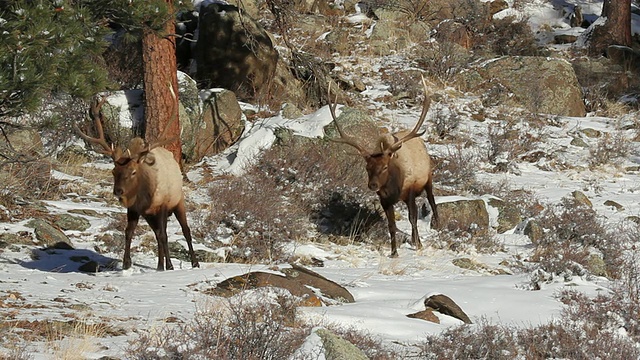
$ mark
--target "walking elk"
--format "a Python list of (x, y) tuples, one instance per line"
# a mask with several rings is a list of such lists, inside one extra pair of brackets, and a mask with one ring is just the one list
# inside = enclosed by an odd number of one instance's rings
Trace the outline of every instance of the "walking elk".
[[(415, 199), (425, 190), (431, 209), (433, 222), (437, 225), (438, 215), (433, 193), (431, 160), (426, 150), (425, 142), (419, 137), (423, 134), (418, 132), (426, 117), (431, 101), (427, 88), (426, 82), (422, 79), (424, 90), (424, 101), (421, 115), (413, 129), (409, 132), (401, 131), (394, 134), (384, 134), (380, 136), (374, 146), (370, 147), (363, 146), (357, 138), (345, 134), (338, 123), (335, 112), (337, 104), (331, 104), (331, 84), (329, 84), (329, 107), (332, 118), (340, 137), (331, 139), (332, 141), (346, 144), (356, 148), (365, 161), (368, 175), (368, 186), (370, 190), (376, 191), (386, 215), (391, 239), (391, 257), (397, 257), (396, 230), (394, 204), (401, 200), (407, 204), (409, 215), (409, 220), (412, 228), (411, 241), (416, 248), (422, 247), (419, 237), (417, 227), (418, 210)], [(374, 151), (369, 151), (371, 147)]]
[(105, 139), (102, 124), (102, 115), (100, 110), (107, 98), (95, 99), (92, 103), (90, 109), (90, 116), (94, 121), (98, 137), (91, 137), (84, 133), (76, 126), (76, 130), (82, 138), (90, 143), (100, 145), (103, 153), (111, 157), (115, 166), (112, 172), (114, 179), (114, 185), (113, 192), (123, 206), (127, 208), (127, 224), (125, 232), (125, 249), (123, 261), (123, 269), (131, 268), (131, 258), (130, 251), (132, 238), (140, 216), (145, 219), (154, 232), (158, 246), (158, 270), (174, 270), (170, 259), (167, 234), (166, 230), (168, 218), (171, 214), (175, 215), (182, 229), (183, 234), (187, 242), (192, 267), (199, 267), (193, 248), (190, 229), (187, 223), (185, 204), (182, 186), (182, 175), (179, 165), (174, 158), (171, 152), (161, 147), (167, 140), (158, 141), (148, 144), (142, 139), (138, 137), (131, 140), (127, 149), (123, 150), (119, 147), (110, 146)]

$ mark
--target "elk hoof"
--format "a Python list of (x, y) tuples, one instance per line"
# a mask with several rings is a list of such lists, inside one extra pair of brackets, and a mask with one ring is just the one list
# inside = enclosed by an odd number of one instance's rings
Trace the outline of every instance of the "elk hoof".
[(192, 262), (192, 268), (200, 268), (200, 265), (198, 261), (194, 261), (196, 262)]

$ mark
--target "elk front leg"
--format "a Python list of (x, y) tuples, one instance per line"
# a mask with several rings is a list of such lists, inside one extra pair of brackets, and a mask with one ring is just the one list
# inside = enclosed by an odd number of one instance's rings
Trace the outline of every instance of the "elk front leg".
[(391, 257), (397, 257), (398, 255), (397, 251), (396, 236), (396, 228), (394, 208), (393, 204), (384, 208), (385, 213), (387, 218), (389, 231), (391, 240)]
[(129, 269), (132, 266), (130, 250), (133, 235), (138, 223), (140, 215), (136, 212), (128, 209), (127, 214), (127, 225), (125, 231), (125, 249), (123, 259), (123, 270)]
[(418, 208), (415, 199), (415, 192), (411, 191), (408, 198), (406, 202), (405, 202), (408, 208), (409, 218), (412, 230), (411, 237), (412, 244), (418, 249), (422, 249), (422, 245), (419, 236), (417, 226)]
[(181, 227), (184, 236), (187, 242), (189, 254), (191, 259), (191, 263), (193, 268), (200, 267), (200, 266), (195, 254), (192, 243), (192, 239), (190, 229), (187, 222), (186, 213), (184, 202), (181, 202), (174, 211), (174, 213)]

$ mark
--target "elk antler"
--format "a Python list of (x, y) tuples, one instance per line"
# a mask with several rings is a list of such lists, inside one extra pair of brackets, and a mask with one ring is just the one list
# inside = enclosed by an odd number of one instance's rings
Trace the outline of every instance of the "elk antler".
[[(331, 80), (328, 86), (328, 90), (329, 108), (332, 118), (337, 130), (340, 135), (340, 138), (330, 138), (330, 140), (336, 142), (340, 143), (344, 143), (352, 146), (358, 150), (362, 156), (368, 154), (364, 147), (359, 144), (355, 138), (344, 134), (339, 124), (338, 123), (337, 118), (335, 114), (335, 110), (337, 106), (337, 102), (332, 104), (331, 99)], [(337, 93), (336, 95), (336, 102), (337, 100)]]
[(411, 132), (400, 139), (390, 146), (390, 151), (395, 152), (401, 147), (404, 142), (420, 136), (425, 132), (418, 133), (418, 131), (424, 122), (431, 103), (431, 97), (429, 96), (426, 82), (423, 76), (421, 75), (424, 92), (424, 96), (423, 107), (422, 112), (418, 121)]
[(108, 98), (102, 97), (99, 101), (97, 96), (92, 102), (90, 106), (89, 113), (90, 118), (94, 120), (94, 122), (98, 135), (96, 138), (88, 136), (88, 135), (81, 131), (77, 124), (74, 124), (74, 128), (83, 139), (87, 141), (101, 146), (103, 149), (102, 153), (113, 157), (114, 153), (113, 147), (108, 144), (105, 139), (102, 124), (102, 117), (101, 108)]

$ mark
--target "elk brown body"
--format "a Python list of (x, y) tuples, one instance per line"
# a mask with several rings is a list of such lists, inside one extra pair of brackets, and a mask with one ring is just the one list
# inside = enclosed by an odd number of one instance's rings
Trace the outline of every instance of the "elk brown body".
[(91, 107), (91, 116), (95, 121), (95, 126), (98, 132), (98, 138), (90, 137), (77, 129), (82, 138), (103, 148), (101, 152), (111, 156), (115, 165), (113, 170), (114, 184), (113, 192), (123, 206), (127, 208), (127, 225), (125, 231), (125, 248), (123, 260), (123, 269), (128, 269), (132, 265), (130, 252), (131, 244), (135, 229), (141, 215), (145, 219), (154, 232), (158, 246), (158, 270), (172, 270), (173, 266), (170, 259), (166, 229), (169, 215), (174, 214), (178, 220), (187, 243), (192, 266), (199, 267), (193, 248), (190, 229), (187, 222), (184, 195), (182, 188), (182, 173), (171, 152), (161, 147), (163, 141), (147, 144), (140, 138), (132, 139), (127, 149), (115, 148), (107, 144), (102, 129), (100, 109), (105, 99), (100, 102), (96, 100)]
[[(418, 232), (417, 225), (418, 210), (415, 198), (425, 191), (432, 213), (432, 221), (437, 225), (438, 215), (433, 193), (431, 160), (425, 145), (418, 132), (424, 121), (430, 105), (430, 100), (426, 84), (423, 79), (425, 94), (422, 113), (413, 130), (381, 135), (377, 140), (373, 151), (362, 145), (359, 139), (345, 134), (338, 124), (335, 113), (336, 104), (329, 104), (330, 111), (340, 137), (331, 140), (347, 144), (356, 148), (365, 161), (368, 175), (368, 188), (377, 193), (387, 218), (391, 242), (391, 257), (397, 256), (396, 231), (397, 233), (394, 210), (394, 205), (399, 201), (405, 202), (408, 208), (410, 224), (412, 228), (411, 241), (416, 248), (422, 247)], [(329, 93), (332, 91), (329, 85)]]

